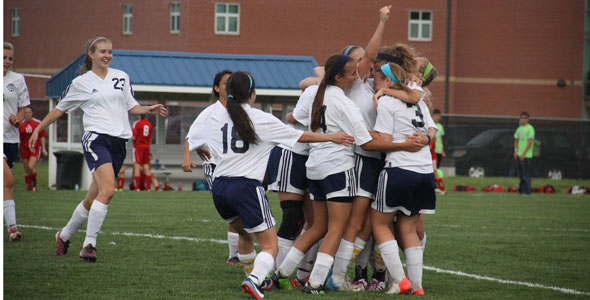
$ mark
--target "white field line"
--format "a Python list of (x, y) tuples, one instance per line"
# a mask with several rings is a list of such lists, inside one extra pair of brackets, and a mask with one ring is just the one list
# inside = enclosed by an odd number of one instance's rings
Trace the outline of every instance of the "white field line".
[[(423, 268), (430, 271), (466, 277), (481, 280), (485, 280), (495, 282), (525, 286), (535, 288), (549, 289), (568, 294), (583, 295), (590, 295), (590, 293), (571, 289), (549, 286), (533, 283), (501, 279), (485, 276), (467, 273), (460, 271), (447, 270), (424, 265)], [(159, 239), (183, 240), (197, 242), (210, 242), (222, 244), (227, 244), (227, 240), (209, 239), (169, 236), (154, 234), (142, 234), (123, 232), (101, 232), (104, 234), (119, 235), (135, 237), (143, 237)], [(55, 231), (59, 230), (60, 228), (32, 225), (21, 225), (18, 227), (27, 228), (31, 228)], [(84, 232), (84, 230), (79, 230)]]

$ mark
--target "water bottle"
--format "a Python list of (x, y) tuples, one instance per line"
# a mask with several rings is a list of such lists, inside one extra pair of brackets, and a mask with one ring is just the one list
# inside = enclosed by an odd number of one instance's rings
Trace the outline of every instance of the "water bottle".
[(178, 191), (182, 191), (182, 184), (183, 183), (179, 182), (178, 187)]
[(159, 159), (156, 159), (155, 162), (155, 169), (160, 169), (160, 164)]
[(76, 191), (80, 191), (78, 190), (80, 189), (79, 184), (75, 184), (74, 190), (75, 189)]

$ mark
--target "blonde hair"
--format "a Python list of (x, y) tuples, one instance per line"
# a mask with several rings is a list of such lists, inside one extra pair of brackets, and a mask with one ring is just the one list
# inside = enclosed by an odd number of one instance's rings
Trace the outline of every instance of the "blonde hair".
[(400, 59), (402, 61), (401, 66), (406, 72), (411, 73), (416, 73), (418, 70), (417, 66), (416, 59), (417, 54), (415, 49), (405, 44), (401, 43), (397, 43), (392, 47), (388, 46), (384, 46), (379, 49), (379, 53), (387, 54)]
[(14, 47), (11, 43), (7, 42), (4, 42), (4, 49), (6, 50), (10, 50), (14, 51)]
[[(397, 81), (393, 83), (390, 87), (397, 90), (401, 90), (409, 93), (409, 92), (413, 91), (403, 82), (406, 82), (407, 78), (407, 72), (400, 66), (394, 63), (387, 63), (393, 75), (396, 77)], [(375, 74), (378, 74), (383, 78), (387, 77), (380, 68), (379, 68), (375, 70)]]
[(79, 73), (83, 74), (92, 69), (92, 61), (89, 55), (88, 54), (89, 50), (91, 52), (95, 52), (96, 50), (96, 45), (101, 42), (107, 42), (112, 44), (112, 43), (108, 38), (104, 37), (95, 37), (90, 39), (86, 42), (85, 49), (85, 54), (84, 63), (81, 67)]

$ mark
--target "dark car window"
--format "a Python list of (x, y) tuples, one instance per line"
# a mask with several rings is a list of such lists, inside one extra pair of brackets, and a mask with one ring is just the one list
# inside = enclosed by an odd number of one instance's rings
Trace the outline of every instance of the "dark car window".
[(496, 143), (497, 145), (498, 143), (501, 148), (509, 148), (513, 147), (514, 143), (514, 138), (513, 134), (509, 133), (504, 133), (498, 140)]
[(555, 147), (564, 148), (572, 148), (573, 146), (571, 144), (570, 140), (566, 135), (553, 133), (551, 136), (552, 141)]
[(479, 146), (483, 146), (488, 145), (497, 138), (500, 133), (502, 133), (501, 131), (489, 130), (488, 130), (476, 136), (467, 143), (467, 145)]

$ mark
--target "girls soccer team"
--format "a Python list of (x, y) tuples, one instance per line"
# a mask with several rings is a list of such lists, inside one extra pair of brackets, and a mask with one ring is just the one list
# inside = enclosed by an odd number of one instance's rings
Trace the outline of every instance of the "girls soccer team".
[[(327, 290), (351, 291), (388, 289), (389, 294), (411, 293), (422, 294), (422, 260), (425, 240), (421, 215), (435, 213), (435, 200), (433, 168), (428, 145), (435, 136), (436, 128), (423, 97), (422, 80), (432, 82), (432, 64), (422, 69), (413, 49), (405, 45), (379, 48), (391, 7), (387, 6), (380, 9), (380, 21), (366, 48), (349, 46), (326, 61), (322, 78), (304, 80), (308, 85), (288, 120), (292, 125), (286, 125), (272, 115), (251, 107), (256, 97), (256, 80), (250, 73), (222, 71), (214, 88), (221, 100), (199, 115), (186, 137), (184, 169), (189, 170), (194, 164), (186, 153), (198, 148), (202, 159), (213, 158), (206, 169), (216, 210), (238, 235), (238, 255), (247, 277), (241, 284), (242, 290), (256, 299), (264, 298), (263, 291), (275, 286), (288, 290), (303, 285), (303, 293), (322, 294)], [(166, 109), (160, 105), (141, 107), (134, 99), (127, 74), (108, 67), (112, 59), (112, 45), (108, 39), (99, 36), (87, 43), (87, 62), (81, 76), (76, 78), (60, 103), (31, 134), (30, 145), (34, 145), (41, 131), (65, 112), (80, 107), (84, 112), (84, 155), (93, 172), (93, 181), (86, 198), (78, 205), (70, 221), (56, 236), (58, 256), (67, 254), (70, 238), (84, 223), (88, 222), (87, 234), (80, 257), (88, 261), (96, 261), (96, 239), (114, 191), (114, 179), (125, 155), (124, 141), (130, 134), (127, 113), (168, 115)], [(375, 284), (368, 285), (366, 275), (351, 281), (346, 275), (347, 267), (365, 247), (375, 249), (376, 265), (387, 266), (374, 272)], [(279, 193), (283, 217), (278, 233), (262, 183), (266, 173), (270, 189)], [(313, 268), (299, 272), (295, 280), (291, 279), (295, 268), (315, 260)], [(400, 259), (398, 247), (403, 250), (407, 268), (407, 279)], [(254, 235), (262, 250), (257, 254), (254, 248)], [(304, 209), (305, 200), (311, 199), (310, 209)]]

